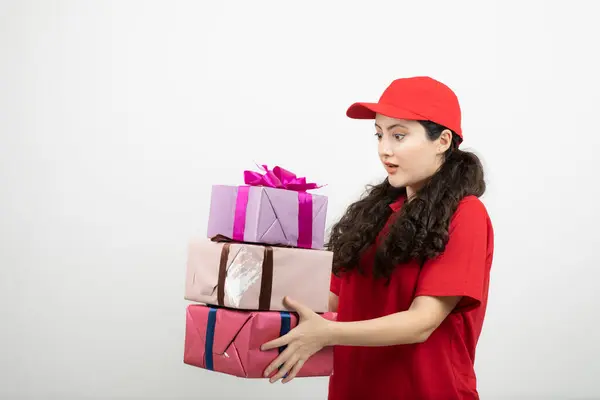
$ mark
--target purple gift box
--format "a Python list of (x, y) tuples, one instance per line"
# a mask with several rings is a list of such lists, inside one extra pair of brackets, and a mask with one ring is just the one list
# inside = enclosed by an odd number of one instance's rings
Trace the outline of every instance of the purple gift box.
[(209, 238), (221, 235), (236, 241), (290, 246), (302, 248), (323, 249), (328, 198), (323, 195), (309, 194), (305, 190), (317, 188), (315, 184), (307, 184), (304, 178), (297, 178), (294, 174), (277, 166), (271, 171), (264, 165), (266, 173), (262, 175), (251, 171), (245, 171), (245, 185), (238, 186), (224, 185), (213, 185), (207, 233)]

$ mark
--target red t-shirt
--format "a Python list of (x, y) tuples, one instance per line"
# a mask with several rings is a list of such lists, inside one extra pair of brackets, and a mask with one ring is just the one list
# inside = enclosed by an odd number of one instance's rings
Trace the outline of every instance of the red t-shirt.
[[(474, 362), (476, 345), (481, 332), (487, 303), (490, 269), (493, 256), (493, 229), (486, 208), (476, 196), (469, 196), (462, 200), (451, 220), (449, 228), (449, 238), (445, 251), (435, 259), (426, 261), (422, 268), (415, 261), (396, 267), (388, 286), (383, 279), (376, 280), (371, 275), (375, 246), (366, 251), (361, 260), (366, 275), (352, 271), (338, 278), (332, 275), (331, 291), (339, 296), (338, 317), (339, 321), (355, 321), (371, 319), (407, 310), (416, 296), (463, 296), (457, 307), (423, 343), (381, 347), (336, 346), (334, 350), (334, 371), (329, 384), (329, 400), (365, 399), (382, 400), (455, 400), (478, 399)], [(390, 206), (396, 212), (402, 207), (403, 198)]]

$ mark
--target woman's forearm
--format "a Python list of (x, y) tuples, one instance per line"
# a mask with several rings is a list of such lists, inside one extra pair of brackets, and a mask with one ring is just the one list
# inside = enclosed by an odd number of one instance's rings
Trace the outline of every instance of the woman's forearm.
[(433, 330), (432, 324), (424, 318), (422, 314), (412, 310), (401, 312), (378, 318), (369, 320), (352, 322), (335, 322), (331, 324), (331, 340), (330, 345), (355, 346), (387, 346), (405, 344), (420, 343), (426, 340)]
[(339, 298), (336, 294), (332, 293), (330, 293), (329, 298), (328, 311), (333, 312), (337, 312), (338, 310)]

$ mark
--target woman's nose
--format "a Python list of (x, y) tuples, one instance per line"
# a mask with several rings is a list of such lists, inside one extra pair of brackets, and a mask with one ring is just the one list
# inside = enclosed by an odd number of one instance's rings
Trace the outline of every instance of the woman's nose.
[(388, 140), (382, 139), (379, 145), (379, 151), (381, 155), (390, 156), (394, 155)]

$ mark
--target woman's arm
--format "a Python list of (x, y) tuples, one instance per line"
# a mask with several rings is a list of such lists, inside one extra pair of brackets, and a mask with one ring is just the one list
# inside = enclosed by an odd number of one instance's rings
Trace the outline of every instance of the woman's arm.
[[(282, 382), (287, 382), (294, 378), (307, 359), (326, 346), (342, 345), (359, 346), (385, 346), (416, 343), (424, 342), (429, 336), (442, 322), (458, 303), (460, 296), (448, 297), (416, 296), (409, 310), (374, 319), (354, 322), (346, 322), (330, 321), (317, 314), (309, 308), (286, 297), (284, 301), (287, 307), (299, 313), (300, 323), (288, 333), (263, 345), (260, 349), (267, 351), (283, 346), (287, 346), (265, 370), (265, 376), (271, 377), (270, 381), (274, 382), (290, 373)], [(276, 374), (271, 376), (276, 369), (280, 369)]]
[(339, 301), (339, 297), (335, 294), (336, 293), (330, 292), (329, 296), (328, 311), (333, 312), (337, 312), (338, 308)]
[(328, 345), (369, 346), (385, 346), (418, 343), (424, 342), (443, 321), (459, 302), (460, 297), (443, 297), (417, 296), (408, 310), (374, 319), (354, 322), (337, 322), (329, 325)]

